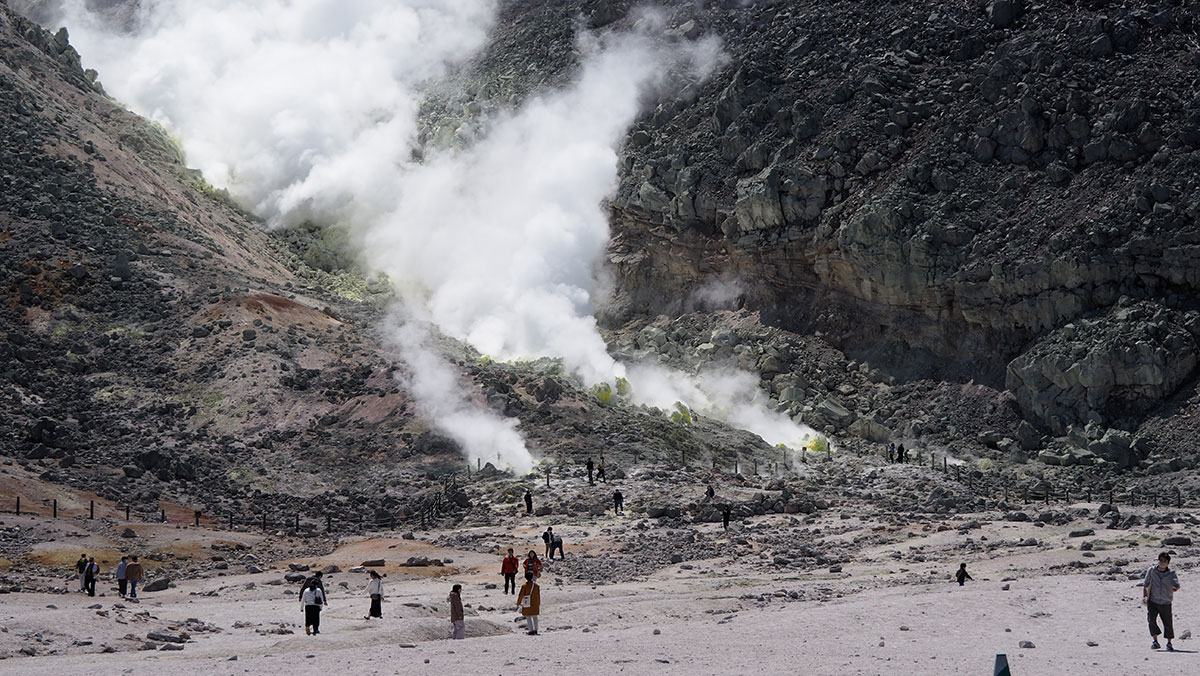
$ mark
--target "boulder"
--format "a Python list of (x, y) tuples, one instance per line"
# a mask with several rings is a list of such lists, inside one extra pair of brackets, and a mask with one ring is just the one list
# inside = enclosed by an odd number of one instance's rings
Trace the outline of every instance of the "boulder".
[(854, 419), (854, 415), (837, 397), (829, 396), (816, 406), (815, 412), (823, 418), (828, 421), (835, 424), (848, 424)]
[(1169, 537), (1163, 540), (1163, 546), (1175, 546), (1184, 547), (1192, 545), (1192, 540), (1190, 537), (1178, 535)]
[[(1038, 422), (1056, 436), (1065, 436), (1073, 425), (1102, 424), (1109, 419), (1146, 411), (1176, 392), (1197, 365), (1197, 343), (1187, 328), (1188, 315), (1149, 300), (1119, 305), (1104, 312), (1070, 322), (1044, 334), (1029, 350), (1010, 361), (1006, 374), (1006, 388), (1012, 392), (1025, 416)], [(1050, 324), (1082, 310), (1077, 300), (1067, 301), (1048, 316), (1029, 319), (1035, 324)]]
[(992, 0), (987, 9), (987, 15), (990, 22), (994, 27), (1003, 29), (1011, 27), (1016, 20), (1022, 16), (1025, 10), (1023, 0)]
[(163, 591), (169, 588), (170, 584), (170, 579), (163, 577), (151, 581), (143, 587), (143, 591), (148, 592), (154, 592)]

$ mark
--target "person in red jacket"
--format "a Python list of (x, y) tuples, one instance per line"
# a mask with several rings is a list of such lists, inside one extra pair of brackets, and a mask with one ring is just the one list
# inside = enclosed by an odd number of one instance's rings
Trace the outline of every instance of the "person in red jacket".
[(503, 558), (501, 572), (504, 578), (504, 593), (510, 593), (509, 588), (514, 595), (517, 591), (515, 577), (519, 570), (519, 559), (515, 557), (513, 548), (507, 549), (507, 556)]
[(523, 563), (523, 566), (526, 574), (532, 574), (535, 579), (539, 578), (542, 567), (542, 563), (535, 551), (530, 550), (527, 557)]

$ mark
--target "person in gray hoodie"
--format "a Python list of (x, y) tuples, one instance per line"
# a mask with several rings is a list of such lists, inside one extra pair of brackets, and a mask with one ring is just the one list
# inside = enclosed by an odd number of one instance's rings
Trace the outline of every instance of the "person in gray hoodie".
[(1152, 649), (1160, 649), (1158, 638), (1160, 633), (1157, 618), (1162, 617), (1162, 632), (1167, 642), (1166, 647), (1167, 651), (1175, 651), (1171, 641), (1174, 637), (1172, 611), (1173, 593), (1181, 588), (1175, 571), (1169, 569), (1170, 555), (1165, 551), (1159, 555), (1157, 565), (1149, 568), (1143, 583), (1143, 603), (1147, 608), (1149, 630), (1152, 637)]

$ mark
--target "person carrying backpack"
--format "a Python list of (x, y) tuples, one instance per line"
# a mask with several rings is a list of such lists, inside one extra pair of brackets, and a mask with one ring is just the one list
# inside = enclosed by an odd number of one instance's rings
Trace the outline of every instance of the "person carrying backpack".
[(311, 579), (301, 594), (301, 604), (305, 619), (305, 627), (306, 635), (314, 635), (319, 634), (320, 614), (325, 602), (324, 594), (319, 586), (319, 580)]
[(306, 579), (302, 585), (299, 595), (302, 599), (304, 593), (308, 588), (310, 584), (315, 582), (318, 588), (322, 593), (322, 605), (328, 607), (326, 592), (323, 582), (323, 573), (320, 571), (316, 571), (313, 575)]

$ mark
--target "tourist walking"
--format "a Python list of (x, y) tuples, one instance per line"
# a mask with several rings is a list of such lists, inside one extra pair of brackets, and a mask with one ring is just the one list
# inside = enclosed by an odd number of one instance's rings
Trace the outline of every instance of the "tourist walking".
[(540, 578), (540, 574), (543, 565), (541, 561), (534, 550), (530, 550), (523, 564), (523, 567), (526, 575), (532, 574), (536, 580), (536, 578)]
[(538, 635), (538, 618), (540, 610), (540, 588), (532, 574), (526, 572), (526, 581), (523, 585), (518, 595), (517, 606), (526, 619), (528, 635)]
[(507, 555), (503, 558), (501, 572), (504, 579), (504, 594), (510, 593), (511, 586), (511, 593), (515, 594), (517, 590), (517, 586), (515, 582), (516, 575), (519, 571), (519, 559), (515, 557), (513, 548), (508, 548)]
[(89, 557), (84, 573), (84, 584), (87, 595), (91, 597), (95, 597), (96, 586), (97, 580), (99, 576), (100, 570), (99, 564), (95, 561), (94, 557)]
[[(1143, 602), (1146, 606), (1149, 629), (1152, 639), (1152, 649), (1160, 649), (1158, 637), (1161, 632), (1166, 640), (1166, 651), (1174, 651), (1172, 640), (1174, 636), (1172, 610), (1173, 594), (1181, 588), (1176, 571), (1169, 569), (1171, 557), (1166, 551), (1158, 555), (1158, 564), (1148, 569), (1143, 584)], [(1162, 631), (1160, 632), (1157, 619), (1162, 618)]]
[(607, 484), (606, 465), (605, 461), (602, 456), (597, 466), (597, 478)]
[(321, 608), (325, 605), (325, 599), (323, 591), (319, 586), (319, 580), (311, 579), (301, 593), (300, 601), (305, 620), (305, 627), (306, 635), (312, 635), (319, 634)]
[(974, 580), (966, 570), (967, 563), (961, 563), (960, 567), (956, 573), (955, 576), (959, 586), (963, 586), (966, 580)]
[(619, 489), (615, 489), (613, 495), (614, 512), (617, 516), (621, 514), (623, 510), (623, 494)]
[(137, 586), (143, 577), (143, 568), (139, 561), (138, 556), (132, 556), (131, 561), (126, 568), (125, 572), (127, 581), (129, 585), (129, 598), (136, 600), (137, 596)]
[(551, 542), (551, 546), (549, 559), (553, 561), (555, 551), (558, 552), (560, 560), (565, 558), (563, 550), (563, 540), (561, 536), (557, 534), (553, 534)]
[(532, 514), (533, 510), (533, 503), (531, 491), (528, 487), (524, 495), (524, 501), (526, 508), (526, 514)]
[(322, 605), (328, 606), (326, 591), (323, 582), (323, 575), (322, 571), (316, 571), (313, 575), (307, 578), (301, 586), (300, 595), (302, 597), (304, 593), (308, 588), (311, 583), (315, 583), (322, 593)]
[(544, 557), (551, 558), (551, 548), (554, 535), (552, 529), (552, 525), (543, 532), (542, 537), (545, 547)]
[(586, 463), (587, 472), (588, 476), (588, 481), (589, 485), (594, 485), (594, 481), (593, 477), (594, 471), (594, 463), (591, 457), (588, 457)]
[(371, 603), (368, 615), (363, 619), (382, 618), (381, 606), (383, 593), (382, 580), (380, 574), (374, 570), (370, 570), (369, 573), (370, 578), (367, 587), (367, 593), (370, 597)]
[(85, 573), (88, 563), (88, 559), (86, 554), (81, 554), (75, 565), (79, 582), (79, 591), (86, 592)]
[(454, 584), (448, 598), (450, 606), (450, 619), (452, 626), (452, 639), (465, 639), (465, 629), (464, 610), (461, 598), (461, 584)]
[(727, 503), (723, 508), (722, 513), (723, 529), (727, 531), (728, 529), (731, 517), (731, 506)]
[(121, 598), (125, 598), (127, 591), (127, 584), (126, 573), (128, 565), (128, 556), (122, 556), (116, 568), (116, 577), (118, 585), (118, 591)]

